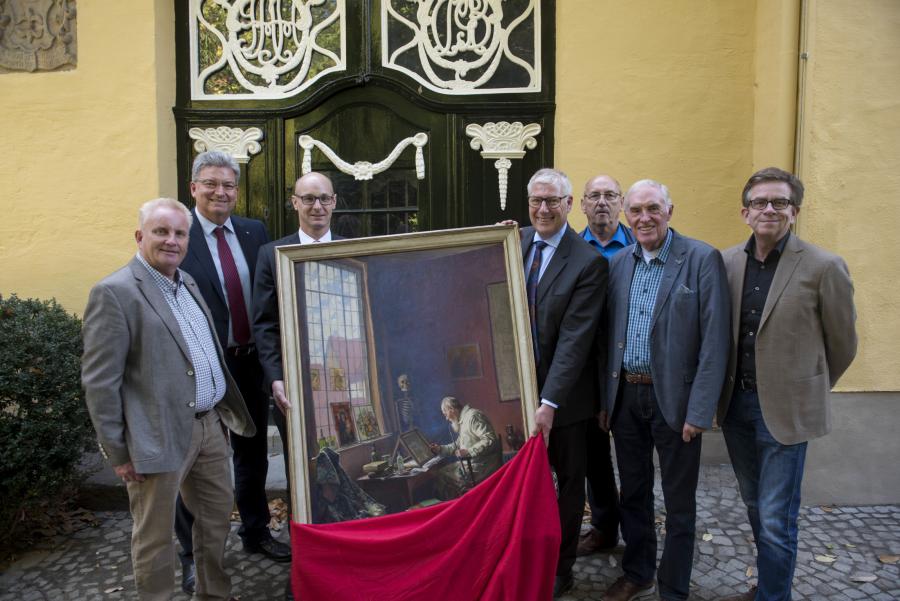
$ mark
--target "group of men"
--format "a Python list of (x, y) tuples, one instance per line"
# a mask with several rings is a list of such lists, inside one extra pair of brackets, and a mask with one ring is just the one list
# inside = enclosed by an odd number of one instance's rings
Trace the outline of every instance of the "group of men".
[[(604, 174), (588, 180), (580, 203), (589, 225), (579, 236), (566, 223), (573, 204), (571, 182), (560, 170), (540, 169), (528, 183), (529, 227), (523, 229), (522, 249), (541, 403), (535, 414), (536, 430), (544, 435), (558, 482), (562, 539), (553, 592), (556, 598), (572, 588), (575, 557), (617, 545), (619, 525), (624, 539), (623, 574), (604, 594), (604, 601), (630, 601), (658, 594), (664, 600), (688, 599), (695, 538), (696, 500), (702, 433), (712, 427), (715, 417), (722, 428), (757, 546), (758, 585), (728, 598), (737, 601), (789, 600), (796, 557), (800, 492), (807, 442), (830, 430), (828, 393), (855, 357), (857, 343), (852, 283), (844, 260), (803, 240), (789, 230), (799, 214), (804, 190), (798, 177), (775, 167), (754, 172), (743, 189), (740, 214), (752, 232), (748, 241), (723, 252), (670, 228), (674, 207), (667, 186), (649, 179), (636, 181), (623, 196), (618, 181)], [(657, 538), (654, 515), (654, 448), (657, 453), (666, 514), (663, 552), (657, 566)], [(586, 482), (592, 517), (590, 530), (579, 538)], [(614, 439), (621, 489), (617, 495), (611, 462), (608, 431)], [(623, 208), (629, 228), (618, 221)]]
[[(827, 393), (851, 362), (856, 348), (852, 286), (845, 262), (789, 232), (802, 203), (803, 186), (795, 176), (775, 168), (752, 175), (743, 192), (741, 214), (753, 232), (747, 243), (722, 253), (669, 227), (673, 206), (667, 187), (650, 179), (638, 181), (623, 195), (616, 179), (601, 175), (587, 182), (581, 204), (589, 225), (580, 235), (566, 223), (573, 201), (571, 181), (559, 170), (541, 168), (527, 184), (530, 227), (522, 228), (522, 253), (541, 405), (535, 411), (536, 433), (543, 434), (558, 483), (562, 539), (553, 596), (571, 589), (576, 555), (616, 546), (620, 526), (625, 543), (622, 577), (605, 593), (604, 600), (625, 601), (658, 592), (663, 599), (688, 599), (695, 530), (695, 501), (702, 432), (710, 428), (717, 410), (758, 547), (759, 587), (737, 599), (789, 599), (797, 542), (797, 517), (806, 441), (829, 431)], [(291, 200), (299, 218), (299, 231), (270, 243), (262, 222), (234, 215), (241, 169), (229, 155), (215, 151), (198, 154), (191, 173), (192, 212), (173, 199), (153, 199), (140, 208), (136, 257), (93, 287), (84, 316), (83, 380), (88, 407), (103, 451), (127, 486), (133, 519), (132, 562), (140, 599), (169, 599), (174, 575), (173, 522), (182, 547), (182, 588), (199, 599), (230, 599), (231, 587), (223, 562), (233, 498), (239, 509), (244, 550), (290, 562), (290, 549), (270, 535), (265, 490), (269, 396), (275, 400), (274, 419), (285, 441), (284, 413), (291, 406), (285, 395), (275, 271), (275, 246), (331, 241), (330, 218), (337, 199), (331, 181), (322, 174), (308, 173), (296, 181)], [(658, 452), (666, 510), (664, 551), (657, 570), (653, 502), (653, 448)], [(586, 483), (592, 510), (592, 529), (579, 540)], [(466, 421), (466, 407), (454, 399), (442, 407), (446, 417)], [(615, 444), (622, 491), (617, 492), (610, 455), (610, 430)], [(232, 496), (229, 457), (233, 454), (235, 481)], [(629, 228), (618, 221), (623, 208)]]

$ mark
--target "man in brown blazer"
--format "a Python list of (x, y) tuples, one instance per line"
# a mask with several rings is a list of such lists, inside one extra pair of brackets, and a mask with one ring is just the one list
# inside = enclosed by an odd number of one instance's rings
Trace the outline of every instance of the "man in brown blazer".
[(748, 242), (732, 247), (723, 253), (732, 299), (732, 344), (727, 380), (719, 402), (718, 415), (757, 546), (758, 588), (727, 598), (733, 600), (789, 600), (797, 550), (797, 521), (807, 441), (827, 434), (830, 429), (829, 392), (852, 362), (857, 348), (853, 286), (845, 262), (837, 256), (800, 239), (789, 231), (800, 209), (804, 188), (797, 176), (776, 168), (766, 168), (753, 174), (744, 187), (741, 214), (753, 232)]
[(211, 317), (194, 280), (178, 268), (187, 252), (191, 215), (185, 206), (172, 199), (155, 199), (144, 204), (139, 211), (139, 229), (134, 233), (139, 251), (129, 263), (97, 284), (92, 290), (84, 313), (82, 375), (88, 409), (103, 453), (126, 484), (134, 523), (131, 548), (136, 590), (141, 600), (169, 600), (173, 592), (175, 551), (171, 534), (178, 491), (195, 518), (193, 532), (196, 569), (196, 599), (229, 599), (231, 584), (223, 563), (233, 497), (228, 429), (243, 436), (253, 436), (255, 427), (241, 395), (224, 362)]

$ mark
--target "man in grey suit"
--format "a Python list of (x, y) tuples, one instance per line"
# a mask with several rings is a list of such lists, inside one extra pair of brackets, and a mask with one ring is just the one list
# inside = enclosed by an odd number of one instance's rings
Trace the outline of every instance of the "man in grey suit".
[(145, 203), (139, 211), (138, 254), (124, 267), (101, 281), (92, 290), (84, 313), (82, 375), (87, 404), (103, 453), (126, 484), (133, 518), (132, 559), (138, 598), (157, 601), (170, 598), (173, 586), (175, 553), (171, 533), (178, 491), (195, 517), (196, 596), (206, 599), (229, 599), (230, 581), (223, 564), (233, 495), (229, 461), (228, 430), (249, 437), (256, 431), (240, 393), (226, 368), (210, 315), (193, 279), (178, 269), (187, 251), (191, 214), (183, 205), (172, 199), (158, 199)]
[(588, 422), (597, 419), (599, 392), (598, 358), (594, 344), (603, 309), (608, 271), (607, 260), (589, 246), (565, 221), (573, 203), (571, 182), (565, 174), (553, 169), (541, 169), (534, 174), (528, 184), (529, 215), (532, 226), (523, 228), (521, 241), (536, 363), (537, 380), (541, 402), (535, 413), (537, 429), (548, 443), (549, 460), (556, 473), (559, 486), (559, 514), (562, 536), (553, 594), (556, 598), (572, 588), (574, 581), (572, 574), (585, 498), (586, 443)]
[(657, 573), (660, 597), (665, 600), (688, 599), (695, 535), (696, 499), (702, 431), (710, 428), (726, 370), (728, 348), (729, 298), (721, 255), (712, 246), (680, 235), (668, 226), (674, 208), (667, 187), (653, 180), (640, 180), (629, 189), (624, 200), (624, 212), (638, 242), (619, 253), (611, 260), (608, 302), (608, 357), (603, 422), (612, 429), (621, 484), (621, 527), (626, 546), (622, 561), (624, 573), (603, 596), (606, 601), (626, 601), (653, 595), (657, 543), (654, 520), (653, 483), (654, 479), (653, 448), (658, 452), (666, 512), (664, 549)]
[(804, 184), (791, 173), (772, 167), (753, 173), (743, 189), (741, 215), (753, 232), (748, 241), (723, 252), (732, 297), (732, 344), (727, 378), (719, 403), (718, 415), (757, 546), (758, 586), (729, 600), (791, 600), (791, 588), (797, 553), (799, 504), (807, 441), (827, 434), (830, 429), (829, 392), (852, 362), (857, 348), (853, 286), (845, 262), (839, 257), (802, 240), (790, 231), (802, 204)]

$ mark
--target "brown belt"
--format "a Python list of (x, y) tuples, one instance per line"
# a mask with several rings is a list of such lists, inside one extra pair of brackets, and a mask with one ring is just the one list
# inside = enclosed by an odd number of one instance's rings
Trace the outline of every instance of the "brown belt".
[(626, 382), (633, 384), (653, 385), (652, 376), (643, 374), (629, 372), (625, 372), (624, 378)]

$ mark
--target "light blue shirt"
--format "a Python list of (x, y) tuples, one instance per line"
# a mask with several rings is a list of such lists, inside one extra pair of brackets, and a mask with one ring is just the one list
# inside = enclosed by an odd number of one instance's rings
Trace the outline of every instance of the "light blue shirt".
[(635, 244), (634, 255), (635, 267), (629, 295), (627, 334), (623, 365), (624, 369), (629, 372), (647, 375), (651, 375), (650, 329), (657, 295), (673, 237), (671, 229), (669, 230), (665, 241), (657, 253), (646, 253), (639, 244)]

